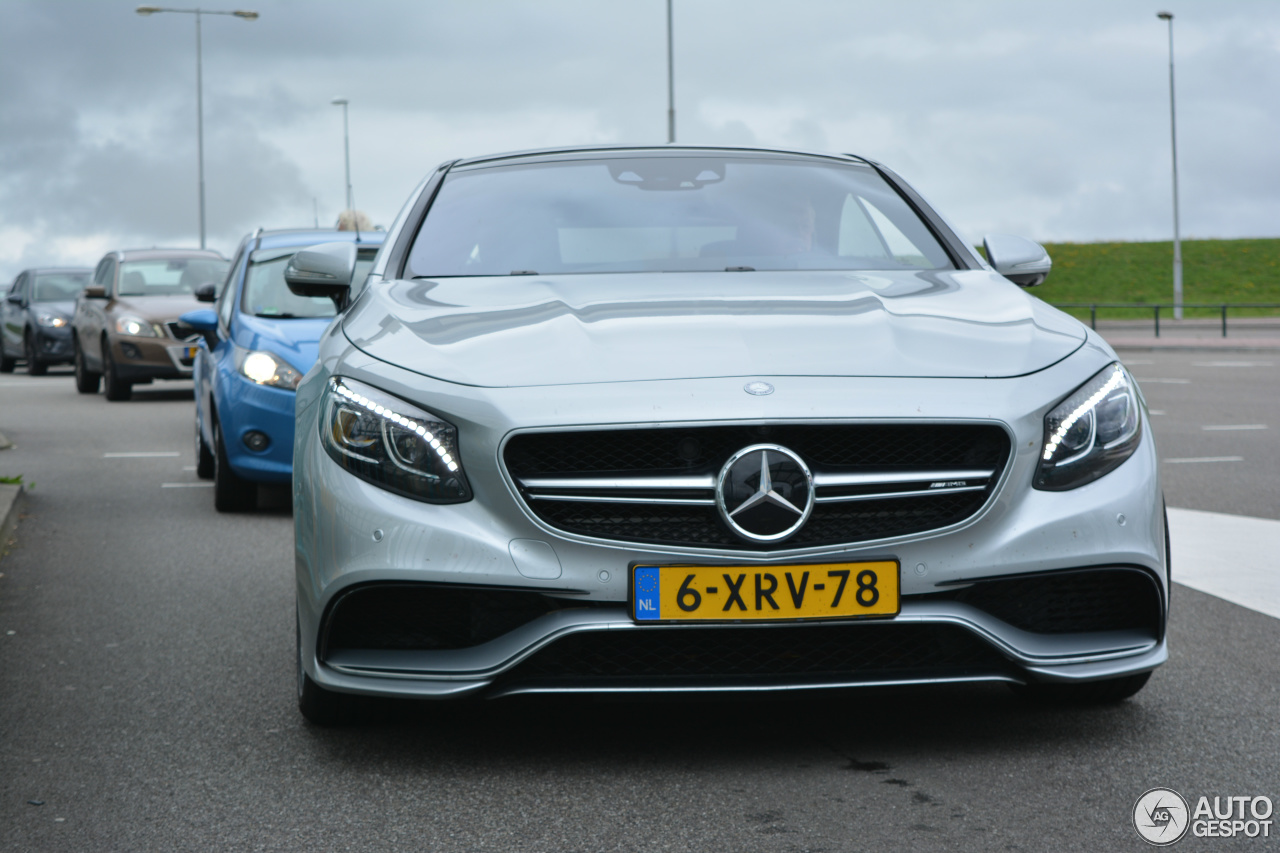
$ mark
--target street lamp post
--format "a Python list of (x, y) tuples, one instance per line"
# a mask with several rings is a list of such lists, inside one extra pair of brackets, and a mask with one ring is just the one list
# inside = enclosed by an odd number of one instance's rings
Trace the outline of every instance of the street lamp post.
[(143, 16), (168, 12), (194, 14), (196, 23), (196, 72), (197, 106), (198, 185), (200, 249), (206, 248), (205, 188), (204, 171), (202, 88), (202, 45), (201, 16), (206, 15), (224, 15), (237, 17), (249, 21), (256, 20), (260, 13), (245, 10), (225, 11), (214, 11), (199, 9), (182, 9), (152, 6), (138, 6), (135, 13)]
[(1174, 235), (1173, 280), (1174, 294), (1174, 319), (1182, 319), (1183, 287), (1180, 236), (1176, 122), (1176, 108), (1174, 82), (1173, 13), (1165, 11), (1157, 12), (1157, 17), (1168, 22), (1169, 48), (1169, 76), (1172, 156), (1173, 213)]
[(674, 73), (673, 62), (673, 21), (672, 0), (667, 0), (667, 59), (668, 81), (668, 143), (675, 143), (675, 138)]
[(352, 186), (350, 172), (349, 140), (348, 123), (348, 98), (336, 98), (331, 101), (331, 105), (340, 105), (343, 110), (344, 142), (344, 158), (345, 166), (346, 210), (354, 212)]

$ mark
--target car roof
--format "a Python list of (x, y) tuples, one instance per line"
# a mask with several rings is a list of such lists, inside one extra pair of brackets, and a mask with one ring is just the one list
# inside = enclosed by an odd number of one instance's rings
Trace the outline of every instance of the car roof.
[(214, 260), (226, 260), (218, 251), (205, 249), (139, 249), (117, 250), (113, 252), (123, 261), (172, 259), (183, 258), (206, 258)]
[(326, 242), (358, 242), (362, 244), (379, 245), (385, 240), (385, 231), (341, 231), (334, 229), (281, 229), (270, 231), (262, 231), (258, 236), (258, 248), (264, 249), (314, 245)]
[(871, 161), (853, 154), (839, 154), (823, 152), (755, 147), (686, 145), (673, 145), (647, 146), (625, 145), (597, 145), (536, 149), (501, 153), (468, 158), (453, 161), (450, 165), (455, 168), (511, 160), (519, 160), (527, 162), (584, 159), (599, 155), (622, 156), (681, 156), (714, 154), (724, 156), (749, 157), (775, 157), (781, 159), (823, 160), (871, 165)]
[(94, 270), (90, 267), (41, 267), (23, 270), (20, 274), (32, 274), (36, 275), (53, 274), (83, 274), (92, 275)]

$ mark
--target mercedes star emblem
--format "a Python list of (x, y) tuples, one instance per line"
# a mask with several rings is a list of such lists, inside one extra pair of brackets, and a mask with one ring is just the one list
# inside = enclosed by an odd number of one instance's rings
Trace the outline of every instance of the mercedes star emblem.
[(776, 542), (788, 538), (800, 529), (809, 518), (814, 506), (813, 476), (800, 457), (785, 447), (771, 444), (758, 444), (739, 450), (722, 467), (717, 481), (716, 502), (722, 518), (742, 538), (757, 542)]
[(773, 385), (767, 382), (761, 381), (753, 381), (744, 385), (744, 390), (749, 394), (756, 396), (764, 396), (772, 394), (775, 389)]

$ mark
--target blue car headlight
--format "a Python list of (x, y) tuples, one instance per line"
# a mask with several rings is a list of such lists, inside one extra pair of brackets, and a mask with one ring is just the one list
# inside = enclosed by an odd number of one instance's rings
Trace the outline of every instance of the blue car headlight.
[(455, 503), (470, 500), (472, 494), (459, 459), (456, 427), (412, 404), (367, 385), (344, 377), (334, 377), (329, 380), (321, 401), (320, 435), (323, 446), (331, 458), (352, 474), (391, 492), (430, 503)]
[(1052, 491), (1068, 490), (1090, 483), (1115, 469), (1135, 452), (1141, 440), (1141, 404), (1135, 383), (1121, 365), (1113, 363), (1095, 375), (1049, 412), (1045, 419), (1042, 451), (1034, 482), (1035, 488)]
[(250, 350), (234, 347), (234, 364), (239, 373), (257, 384), (280, 388), (287, 390), (296, 390), (302, 378), (302, 374), (298, 370), (270, 352), (258, 350)]

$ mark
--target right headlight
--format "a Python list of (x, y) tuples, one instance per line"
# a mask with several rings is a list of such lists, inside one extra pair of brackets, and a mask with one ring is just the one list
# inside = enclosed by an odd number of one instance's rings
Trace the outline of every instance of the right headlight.
[(411, 498), (432, 503), (455, 503), (469, 500), (472, 495), (459, 459), (456, 427), (405, 401), (367, 385), (344, 377), (332, 377), (327, 384), (321, 404), (320, 432), (322, 443), (331, 458), (351, 473), (386, 490)]
[(1034, 482), (1035, 489), (1056, 491), (1067, 490), (1090, 483), (1115, 469), (1135, 452), (1141, 437), (1141, 404), (1135, 383), (1121, 365), (1113, 363), (1098, 373), (1047, 414), (1045, 419), (1043, 447)]
[(121, 315), (115, 319), (114, 324), (117, 332), (124, 335), (140, 337), (158, 337), (159, 335), (153, 325), (139, 317), (131, 315)]

